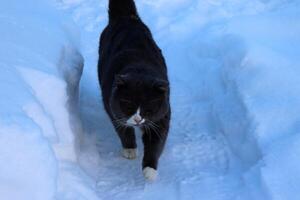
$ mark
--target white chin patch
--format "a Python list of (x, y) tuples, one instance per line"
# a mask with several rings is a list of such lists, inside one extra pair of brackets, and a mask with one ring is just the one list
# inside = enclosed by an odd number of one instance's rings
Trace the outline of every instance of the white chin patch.
[(145, 124), (145, 119), (142, 118), (140, 114), (140, 108), (138, 108), (138, 109), (135, 114), (134, 114), (126, 121), (127, 125), (133, 126), (142, 125), (144, 122)]
[(132, 160), (137, 158), (137, 150), (136, 148), (134, 149), (123, 149), (122, 152), (122, 156), (125, 158)]
[(150, 167), (147, 167), (143, 169), (143, 173), (146, 180), (152, 181), (156, 180), (157, 176), (157, 170), (154, 169)]

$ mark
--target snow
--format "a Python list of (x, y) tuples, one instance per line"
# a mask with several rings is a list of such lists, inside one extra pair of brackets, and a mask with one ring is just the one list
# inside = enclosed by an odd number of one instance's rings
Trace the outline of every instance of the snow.
[[(0, 152), (0, 193), (1, 199), (66, 199), (70, 196), (68, 193), (90, 199), (96, 196), (91, 186), (87, 184), (89, 179), (77, 163), (77, 146), (76, 139), (80, 131), (80, 125), (75, 126), (70, 122), (80, 122), (72, 110), (78, 109), (76, 105), (76, 89), (79, 83), (83, 61), (77, 50), (77, 44), (71, 42), (73, 38), (71, 33), (76, 30), (68, 27), (62, 19), (64, 15), (60, 13), (53, 2), (41, 1), (28, 1), (28, 6), (24, 6), (17, 1), (0, 2), (0, 19), (2, 26), (1, 31), (2, 43), (0, 52), (1, 62), (0, 89), (2, 97), (0, 101), (0, 141), (1, 145)], [(68, 25), (72, 24), (71, 18)]]
[(299, 70), (300, 36), (300, 4), (295, 0), (239, 0), (173, 0), (171, 6), (168, 0), (142, 0), (136, 1), (141, 16), (151, 29), (166, 58), (171, 84), (172, 123), (167, 146), (161, 159), (156, 180), (152, 182), (144, 180), (141, 164), (143, 149), (139, 139), (137, 160), (123, 159), (120, 143), (102, 106), (100, 90), (97, 79), (98, 44), (99, 36), (107, 22), (107, 0), (28, 0), (25, 5), (16, 0), (0, 2), (1, 41), (0, 56), (0, 165), (0, 198), (16, 200), (55, 199), (67, 200), (96, 199), (149, 199), (272, 200), (297, 200), (300, 187), (299, 137), (300, 87)]

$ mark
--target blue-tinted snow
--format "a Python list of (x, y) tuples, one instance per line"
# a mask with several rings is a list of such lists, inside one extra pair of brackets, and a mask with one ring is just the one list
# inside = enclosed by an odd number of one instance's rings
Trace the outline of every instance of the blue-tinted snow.
[[(16, 0), (0, 2), (1, 39), (0, 60), (0, 161), (0, 199), (115, 199), (153, 199), (266, 200), (297, 200), (300, 187), (299, 137), (300, 87), (299, 70), (300, 36), (300, 4), (295, 0), (252, 0), (219, 0), (172, 0), (136, 0), (142, 18), (149, 25), (167, 60), (172, 89), (172, 103), (173, 117), (169, 140), (160, 162), (159, 179), (153, 183), (146, 183), (141, 174), (142, 144), (139, 142), (139, 158), (134, 161), (124, 160), (120, 155), (120, 143), (102, 107), (101, 97), (96, 74), (98, 42), (100, 33), (107, 23), (107, 0), (56, 0), (26, 1), (26, 4)], [(79, 94), (78, 85), (84, 62)]]

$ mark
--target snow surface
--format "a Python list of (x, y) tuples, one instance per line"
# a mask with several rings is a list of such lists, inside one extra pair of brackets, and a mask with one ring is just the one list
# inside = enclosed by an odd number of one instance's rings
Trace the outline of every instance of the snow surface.
[(143, 149), (139, 141), (137, 159), (132, 161), (122, 158), (120, 143), (103, 109), (96, 72), (99, 35), (107, 23), (107, 0), (29, 0), (22, 2), (15, 0), (0, 1), (1, 42), (0, 55), (0, 164), (0, 199), (21, 200), (36, 200), (59, 199), (63, 200), (124, 199), (176, 199), (191, 200), (198, 199), (221, 200), (299, 200), (300, 182), (300, 116), (300, 80), (298, 76), (300, 69), (299, 55), (300, 51), (300, 2), (293, 0), (174, 0), (171, 5), (170, 0), (136, 0), (140, 15), (149, 26), (165, 55), (168, 66), (172, 89), (171, 99), (173, 115), (169, 139), (160, 163), (157, 180), (152, 183), (144, 180), (141, 165)]

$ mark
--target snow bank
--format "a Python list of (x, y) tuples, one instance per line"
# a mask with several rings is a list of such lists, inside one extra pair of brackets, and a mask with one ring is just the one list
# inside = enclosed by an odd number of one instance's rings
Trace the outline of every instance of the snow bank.
[(300, 8), (300, 4), (296, 1), (283, 5), (274, 11), (253, 17), (248, 17), (232, 20), (229, 24), (228, 32), (242, 36), (246, 42), (249, 49), (248, 53), (234, 78), (247, 109), (252, 117), (255, 124), (255, 129), (253, 133), (263, 154), (263, 158), (257, 163), (261, 172), (261, 179), (262, 183), (267, 189), (268, 194), (271, 199), (298, 199), (297, 194), (300, 188), (299, 179), (300, 181), (299, 143), (299, 125), (300, 99), (299, 95), (300, 91), (300, 80), (298, 76), (300, 64), (299, 60), (300, 30), (299, 22), (300, 18), (299, 12)]
[[(187, 80), (194, 78), (199, 80), (199, 76), (205, 76), (204, 81), (201, 77), (202, 82), (195, 83), (194, 90), (196, 90), (206, 98), (210, 98), (212, 102), (213, 126), (216, 131), (223, 133), (234, 156), (240, 161), (242, 178), (244, 186), (244, 196), (238, 197), (243, 199), (250, 195), (252, 199), (298, 199), (297, 193), (299, 189), (299, 151), (297, 147), (299, 143), (299, 77), (299, 32), (300, 6), (298, 1), (270, 1), (266, 2), (257, 2), (257, 5), (238, 12), (229, 9), (230, 15), (218, 16), (218, 11), (209, 19), (204, 19), (203, 24), (198, 24), (199, 31), (195, 32), (185, 28), (182, 32), (176, 32), (173, 37), (183, 38), (193, 44), (186, 47), (186, 41), (171, 49), (180, 48), (181, 44), (189, 53), (189, 70), (193, 70), (197, 75), (189, 76)], [(171, 62), (174, 66), (179, 63), (182, 67), (184, 64), (177, 60)], [(186, 74), (186, 69), (182, 69), (174, 73)], [(227, 6), (222, 4), (221, 10), (227, 11)], [(169, 54), (171, 60), (171, 55), (175, 51), (171, 50)], [(235, 9), (239, 7), (235, 5), (231, 8)], [(187, 54), (180, 50), (179, 54)], [(233, 4), (234, 0), (227, 4)]]
[(91, 185), (87, 184), (90, 180), (81, 170), (77, 163), (77, 150), (76, 141), (81, 131), (81, 125), (77, 114), (78, 87), (83, 65), (83, 58), (78, 52), (79, 43), (77, 41), (75, 28), (72, 28), (72, 21), (58, 12), (51, 2), (43, 1), (27, 1), (26, 6), (17, 0), (0, 2), (1, 39), (0, 60), (0, 92), (1, 96), (0, 107), (0, 191), (1, 199), (29, 199), (33, 200), (48, 199), (91, 199), (96, 198)]

